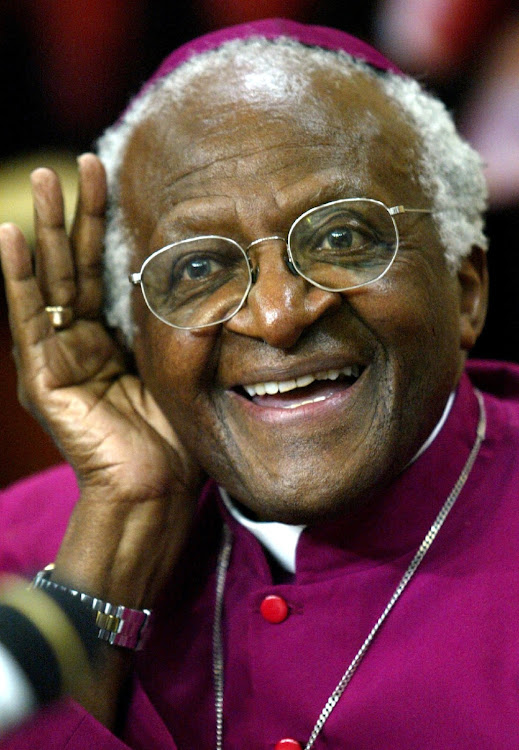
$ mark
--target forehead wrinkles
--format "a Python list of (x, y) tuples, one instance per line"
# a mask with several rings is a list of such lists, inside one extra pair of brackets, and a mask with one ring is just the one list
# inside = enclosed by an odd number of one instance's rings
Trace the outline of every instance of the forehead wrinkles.
[(326, 172), (334, 171), (343, 159), (344, 153), (348, 153), (348, 181), (351, 186), (365, 184), (369, 166), (370, 150), (366, 136), (351, 129), (346, 136), (328, 141), (302, 142), (301, 138), (282, 137), (265, 139), (254, 138), (254, 143), (244, 144), (244, 138), (239, 139), (240, 145), (236, 146), (236, 137), (222, 144), (217, 142), (214, 149), (207, 142), (207, 149), (197, 140), (195, 156), (192, 151), (188, 159), (169, 160), (165, 170), (160, 156), (161, 150), (157, 151), (157, 169), (148, 169), (151, 181), (147, 185), (139, 184), (140, 194), (146, 196), (146, 201), (138, 201), (137, 211), (147, 213), (155, 225), (178, 204), (186, 204), (192, 199), (208, 199), (216, 208), (215, 199), (226, 198), (226, 204), (261, 203), (262, 199), (269, 201), (268, 196), (281, 206), (285, 203), (284, 194), (291, 195), (297, 194), (299, 185), (315, 174), (318, 181), (324, 181)]
[[(133, 215), (146, 213), (156, 221), (160, 213), (181, 200), (236, 188), (236, 179), (245, 187), (269, 176), (279, 189), (308, 175), (321, 162), (324, 169), (335, 161), (347, 166), (353, 187), (366, 185), (370, 174), (394, 174), (397, 182), (409, 178), (411, 165), (416, 162), (416, 135), (376, 83), (359, 72), (348, 75), (327, 71), (297, 76), (297, 86), (293, 81), (293, 71), (273, 71), (265, 78), (263, 71), (231, 71), (217, 75), (207, 75), (179, 99), (162, 103), (134, 132), (126, 154), (122, 182), (123, 207), (129, 208)], [(294, 99), (296, 89), (299, 94), (297, 104)], [(376, 157), (372, 151), (378, 145)]]

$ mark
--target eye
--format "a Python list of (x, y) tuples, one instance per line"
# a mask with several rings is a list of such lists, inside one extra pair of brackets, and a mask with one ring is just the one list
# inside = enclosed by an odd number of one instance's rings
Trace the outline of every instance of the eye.
[(187, 259), (181, 263), (179, 268), (175, 269), (174, 277), (176, 281), (185, 280), (192, 280), (194, 281), (206, 279), (212, 274), (222, 268), (221, 263), (219, 263), (209, 257), (197, 256)]
[(336, 228), (326, 234), (327, 235), (323, 238), (322, 245), (323, 249), (331, 248), (332, 249), (348, 250), (352, 247), (353, 241), (353, 233), (351, 229), (347, 227), (342, 227), (340, 228)]
[(144, 266), (141, 278), (143, 291), (149, 307), (161, 317), (171, 321), (192, 321), (198, 317), (211, 316), (213, 308), (218, 315), (224, 315), (228, 306), (238, 304), (246, 289), (249, 282), (249, 268), (245, 254), (238, 244), (226, 238), (214, 236), (204, 236), (174, 243), (153, 254)]
[(192, 252), (177, 257), (172, 265), (169, 279), (171, 288), (175, 288), (182, 284), (203, 283), (211, 282), (227, 272), (232, 264), (232, 260), (224, 254), (219, 252)]
[(310, 244), (315, 252), (324, 253), (329, 258), (367, 252), (377, 245), (377, 241), (374, 232), (357, 222), (339, 217), (327, 222), (316, 230)]
[(176, 309), (182, 305), (195, 303), (212, 295), (232, 278), (232, 269), (228, 258), (224, 255), (217, 252), (203, 252), (198, 251), (186, 253), (174, 259), (167, 273), (161, 279), (157, 273), (154, 294), (160, 305), (166, 304), (171, 305)]
[(355, 254), (367, 252), (378, 243), (376, 224), (372, 222), (365, 205), (359, 201), (359, 205), (354, 207), (337, 205), (325, 206), (312, 212), (296, 225), (291, 237), (292, 248), (297, 254), (301, 254), (307, 257), (321, 255), (329, 259), (348, 256)]

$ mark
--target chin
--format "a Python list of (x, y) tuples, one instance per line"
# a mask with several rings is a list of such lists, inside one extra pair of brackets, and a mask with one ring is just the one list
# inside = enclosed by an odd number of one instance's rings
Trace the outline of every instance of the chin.
[(376, 486), (378, 493), (392, 478), (388, 476), (381, 478), (374, 484), (372, 479), (359, 473), (357, 480), (353, 486), (338, 480), (334, 483), (327, 478), (316, 487), (315, 477), (307, 478), (307, 482), (285, 483), (281, 488), (278, 484), (275, 490), (268, 487), (255, 488), (254, 494), (240, 492), (235, 488), (228, 490), (230, 496), (239, 501), (246, 514), (257, 520), (264, 521), (273, 521), (290, 524), (314, 525), (355, 516), (371, 502), (376, 493), (372, 487)]

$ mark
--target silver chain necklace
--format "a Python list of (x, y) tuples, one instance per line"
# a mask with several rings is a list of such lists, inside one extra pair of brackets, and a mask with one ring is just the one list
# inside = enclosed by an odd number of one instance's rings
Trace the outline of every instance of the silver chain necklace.
[[(483, 399), (479, 391), (475, 391), (479, 406), (479, 417), (476, 438), (466, 462), (453, 488), (402, 577), (389, 601), (346, 671), (329, 697), (318, 718), (303, 750), (311, 750), (325, 723), (341, 697), (381, 626), (415, 573), (435, 539), (467, 480), (486, 434), (486, 417)], [(222, 618), (225, 583), (232, 546), (232, 534), (226, 523), (223, 529), (223, 539), (218, 559), (216, 581), (216, 596), (213, 629), (213, 677), (215, 693), (216, 728), (216, 750), (223, 750), (223, 719), (224, 673)]]

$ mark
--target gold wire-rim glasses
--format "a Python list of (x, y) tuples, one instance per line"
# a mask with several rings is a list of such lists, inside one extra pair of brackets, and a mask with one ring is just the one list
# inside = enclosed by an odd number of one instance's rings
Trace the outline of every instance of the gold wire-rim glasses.
[[(344, 198), (324, 203), (307, 210), (292, 223), (286, 239), (278, 234), (256, 239), (244, 248), (237, 242), (231, 238), (218, 235), (202, 235), (177, 241), (157, 250), (144, 260), (139, 272), (131, 273), (128, 278), (132, 285), (140, 285), (145, 302), (150, 311), (160, 320), (171, 327), (182, 330), (194, 330), (212, 327), (228, 321), (241, 310), (257, 277), (257, 269), (252, 267), (249, 255), (251, 248), (268, 241), (283, 241), (287, 246), (287, 264), (291, 272), (300, 276), (315, 287), (330, 292), (341, 292), (352, 291), (373, 284), (385, 276), (393, 265), (399, 249), (400, 237), (395, 216), (405, 213), (433, 214), (433, 210), (422, 208), (410, 208), (399, 205), (389, 207), (381, 201), (370, 198)], [(154, 263), (159, 256), (180, 246), (186, 247), (195, 242), (199, 243), (208, 240), (224, 241), (240, 252), (248, 270), (248, 282), (239, 301), (226, 315), (206, 323), (191, 325), (180, 325), (168, 319), (150, 302), (143, 279), (143, 275), (150, 263)], [(384, 210), (390, 218), (394, 233), (394, 249), (391, 257), (384, 269), (373, 278), (357, 284), (340, 287), (331, 287), (321, 283), (310, 277), (301, 269), (299, 259), (293, 255), (292, 238), (294, 234), (312, 215), (334, 207), (349, 203), (367, 203), (378, 206)]]

